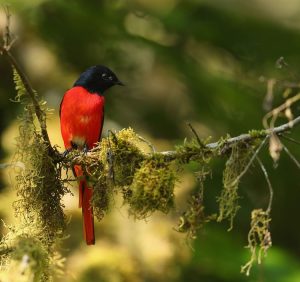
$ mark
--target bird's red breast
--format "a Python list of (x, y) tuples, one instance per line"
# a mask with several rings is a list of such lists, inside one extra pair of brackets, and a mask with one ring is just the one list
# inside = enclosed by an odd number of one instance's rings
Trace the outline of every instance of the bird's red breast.
[(67, 91), (64, 96), (61, 105), (60, 113), (61, 115), (61, 131), (65, 146), (68, 150), (74, 144), (80, 148), (83, 148), (86, 144), (89, 149), (93, 147), (95, 143), (99, 141), (102, 129), (104, 116), (104, 105), (105, 101), (104, 96), (97, 95), (96, 93), (92, 93), (80, 86), (76, 86)]

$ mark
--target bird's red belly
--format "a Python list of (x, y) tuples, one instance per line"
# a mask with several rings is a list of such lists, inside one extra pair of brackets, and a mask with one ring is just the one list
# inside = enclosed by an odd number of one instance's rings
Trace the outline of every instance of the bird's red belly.
[(66, 92), (61, 105), (61, 131), (66, 149), (72, 147), (72, 144), (82, 149), (86, 144), (90, 150), (93, 146), (99, 140), (101, 133), (104, 115), (103, 111), (104, 109), (104, 97), (99, 95), (90, 93), (82, 87), (75, 87)]

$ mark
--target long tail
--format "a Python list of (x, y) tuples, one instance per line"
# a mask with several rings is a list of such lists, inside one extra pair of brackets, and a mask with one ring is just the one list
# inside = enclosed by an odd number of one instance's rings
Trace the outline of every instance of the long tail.
[(82, 170), (80, 166), (76, 165), (75, 167), (74, 165), (74, 170), (77, 177), (81, 178), (79, 182), (79, 207), (82, 207), (83, 223), (83, 227), (84, 237), (86, 241), (87, 245), (94, 245), (95, 243), (94, 222), (93, 209), (90, 203), (92, 196), (93, 191), (91, 187), (88, 187), (87, 181), (86, 180), (83, 174)]

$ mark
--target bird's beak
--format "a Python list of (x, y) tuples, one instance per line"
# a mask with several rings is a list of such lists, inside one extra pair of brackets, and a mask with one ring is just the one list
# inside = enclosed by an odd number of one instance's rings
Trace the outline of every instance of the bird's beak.
[(120, 81), (118, 81), (114, 84), (117, 85), (124, 86), (126, 85), (122, 82)]

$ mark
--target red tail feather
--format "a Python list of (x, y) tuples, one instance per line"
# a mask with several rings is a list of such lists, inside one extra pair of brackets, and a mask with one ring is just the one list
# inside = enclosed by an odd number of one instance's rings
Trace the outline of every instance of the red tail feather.
[(92, 188), (88, 187), (87, 187), (86, 183), (84, 183), (83, 192), (82, 207), (83, 221), (83, 225), (85, 238), (87, 245), (91, 245), (95, 244), (94, 224), (93, 209), (90, 203), (90, 201), (92, 197)]
[(83, 223), (83, 229), (84, 235), (87, 245), (91, 245), (95, 244), (94, 222), (93, 211), (93, 209), (90, 203), (90, 201), (92, 197), (92, 188), (88, 186), (86, 180), (85, 180), (82, 172), (81, 167), (76, 165), (75, 167), (74, 165), (74, 170), (77, 177), (82, 178), (79, 182), (79, 207), (82, 207)]

